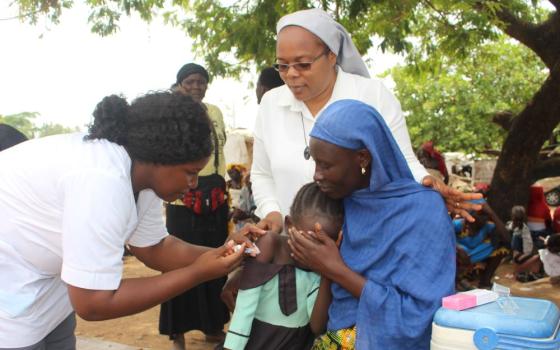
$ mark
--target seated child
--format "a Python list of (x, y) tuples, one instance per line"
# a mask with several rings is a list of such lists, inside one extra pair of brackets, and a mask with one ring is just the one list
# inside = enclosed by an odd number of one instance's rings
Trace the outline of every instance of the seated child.
[(550, 276), (550, 280), (551, 284), (556, 285), (560, 284), (560, 234), (553, 234), (544, 239), (545, 248), (539, 250), (539, 256), (543, 263), (545, 272)]
[[(314, 337), (313, 333), (320, 334), (326, 325), (330, 293), (328, 282), (312, 271), (307, 270), (305, 266), (298, 266), (292, 258), (287, 235), (268, 234), (261, 237), (256, 243), (261, 253), (255, 258), (246, 258), (235, 308), (223, 348), (235, 350), (248, 349), (287, 349), (294, 350), (311, 348)], [(331, 199), (324, 194), (314, 182), (303, 186), (297, 193), (290, 210), (290, 214), (286, 219), (285, 229), (293, 228), (304, 231), (313, 231), (316, 224), (321, 225), (322, 230), (335, 241), (340, 236), (343, 219), (343, 205), (341, 201)]]
[(527, 219), (526, 212), (523, 206), (513, 206), (511, 213), (512, 220), (507, 222), (506, 228), (512, 235), (512, 240), (511, 244), (513, 261), (515, 265), (515, 271), (516, 279), (522, 282), (526, 282), (540, 278), (539, 271), (541, 270), (541, 266), (538, 254), (536, 254), (536, 247), (533, 241), (532, 236), (527, 224)]
[(481, 201), (482, 207), (481, 211), (471, 213), (475, 220), (474, 222), (467, 222), (463, 219), (454, 219), (453, 223), (457, 237), (457, 247), (461, 254), (464, 252), (468, 257), (471, 264), (480, 264), (482, 267), (478, 288), (487, 288), (491, 287), (492, 279), (495, 271), (499, 265), (503, 257), (509, 253), (509, 249), (505, 247), (506, 242), (509, 247), (510, 238), (507, 231), (503, 223), (495, 213), (485, 201)]

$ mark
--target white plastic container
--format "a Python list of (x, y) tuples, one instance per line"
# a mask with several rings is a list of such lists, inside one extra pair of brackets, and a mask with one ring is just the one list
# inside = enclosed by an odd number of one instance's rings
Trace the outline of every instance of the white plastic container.
[(547, 300), (539, 299), (510, 297), (518, 307), (514, 313), (507, 313), (500, 307), (498, 301), (461, 311), (457, 311), (441, 308), (435, 315), (432, 329), (431, 350), (488, 350), (499, 349), (503, 350), (534, 349), (560, 349), (560, 335), (558, 330), (560, 321), (560, 313), (555, 304)]

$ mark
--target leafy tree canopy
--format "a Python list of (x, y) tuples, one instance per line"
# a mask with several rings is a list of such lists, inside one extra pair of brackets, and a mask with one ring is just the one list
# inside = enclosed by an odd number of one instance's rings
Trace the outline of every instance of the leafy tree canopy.
[(390, 72), (396, 83), (396, 92), (404, 110), (408, 114), (407, 122), (413, 145), (419, 146), (425, 140), (433, 140), (439, 149), (446, 151), (460, 151), (476, 154), (486, 150), (499, 150), (507, 133), (503, 128), (492, 122), (497, 113), (518, 114), (546, 79), (547, 70), (537, 56), (525, 47), (502, 37), (498, 42), (489, 42), (472, 49), (467, 57), (460, 60), (434, 55), (413, 65), (395, 67)]
[[(275, 56), (275, 25), (280, 17), (295, 10), (314, 7), (322, 8), (329, 12), (349, 30), (359, 50), (363, 53), (373, 46), (372, 36), (377, 35), (383, 38), (381, 49), (409, 53), (409, 60), (420, 59), (437, 52), (456, 57), (466, 57), (473, 48), (487, 41), (496, 39), (501, 31), (512, 32), (519, 30), (518, 26), (534, 25), (539, 22), (545, 22), (552, 12), (542, 6), (541, 1), (535, 0), (484, 1), (478, 0), (334, 0), (258, 0), (225, 1), (221, 0), (174, 0), (167, 2), (160, 0), (85, 0), (91, 10), (89, 19), (93, 31), (102, 35), (107, 35), (116, 32), (121, 14), (137, 13), (148, 22), (157, 14), (161, 14), (171, 23), (184, 29), (187, 35), (194, 39), (195, 52), (205, 59), (207, 67), (215, 76), (236, 75), (254, 65), (261, 66), (273, 63)], [(46, 16), (56, 23), (64, 9), (72, 6), (74, 2), (70, 0), (16, 0), (21, 16), (33, 22), (40, 16)]]
[(28, 138), (41, 137), (59, 134), (79, 131), (78, 127), (74, 128), (66, 127), (62, 125), (54, 123), (48, 123), (38, 126), (35, 122), (35, 118), (40, 114), (36, 112), (23, 112), (18, 114), (6, 115), (0, 115), (0, 123), (7, 124), (15, 128), (24, 134)]

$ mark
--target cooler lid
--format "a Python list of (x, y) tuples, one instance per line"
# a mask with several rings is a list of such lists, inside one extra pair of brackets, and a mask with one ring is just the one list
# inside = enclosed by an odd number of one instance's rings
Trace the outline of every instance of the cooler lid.
[(476, 330), (482, 328), (489, 328), (494, 329), (497, 333), (523, 337), (538, 338), (548, 338), (553, 336), (557, 327), (560, 317), (559, 311), (556, 305), (548, 300), (531, 298), (511, 297), (519, 308), (514, 314), (507, 314), (502, 310), (497, 302), (494, 302), (469, 309), (459, 311), (441, 308), (437, 311), (434, 317), (434, 322), (439, 326), (451, 328), (458, 328), (477, 331)]

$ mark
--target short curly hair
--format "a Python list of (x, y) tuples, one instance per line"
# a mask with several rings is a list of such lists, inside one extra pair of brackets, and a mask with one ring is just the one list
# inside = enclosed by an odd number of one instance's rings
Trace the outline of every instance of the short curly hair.
[(188, 96), (168, 91), (149, 93), (136, 99), (129, 105), (123, 97), (115, 95), (108, 96), (98, 103), (94, 112), (94, 121), (89, 127), (89, 132), (85, 140), (105, 139), (123, 146), (132, 159), (156, 164), (169, 165), (181, 164), (196, 161), (210, 156), (213, 150), (211, 134), (212, 130), (212, 125), (205, 108)]

